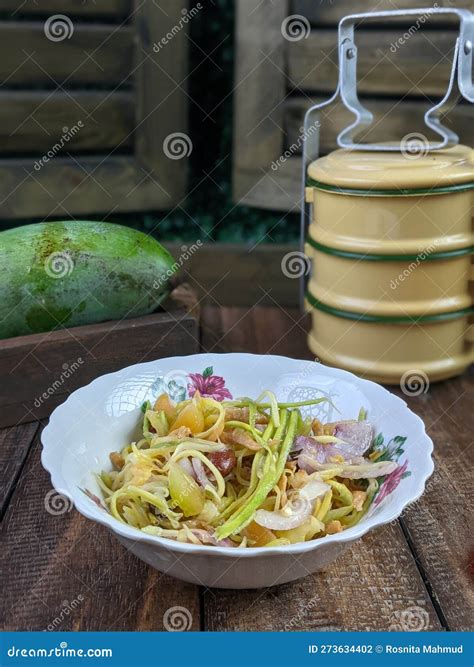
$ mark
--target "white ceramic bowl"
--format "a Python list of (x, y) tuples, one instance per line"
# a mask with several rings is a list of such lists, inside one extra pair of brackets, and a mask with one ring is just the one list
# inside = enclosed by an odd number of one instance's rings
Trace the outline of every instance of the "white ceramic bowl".
[[(101, 377), (71, 394), (65, 402), (54, 411), (42, 435), (42, 464), (51, 474), (52, 484), (59, 493), (69, 498), (84, 516), (107, 527), (127, 549), (158, 570), (184, 580), (209, 587), (232, 588), (259, 588), (292, 581), (321, 569), (336, 558), (349, 544), (377, 526), (393, 521), (407, 505), (419, 498), (433, 469), (432, 454), (433, 445), (424, 428), (423, 422), (409, 410), (405, 402), (375, 383), (361, 379), (348, 372), (323, 366), (315, 362), (295, 360), (279, 356), (242, 354), (203, 354), (163, 359), (135, 365)], [(280, 400), (294, 401), (327, 395), (341, 412), (340, 419), (356, 418), (361, 405), (368, 410), (369, 418), (388, 443), (394, 436), (407, 436), (402, 451), (394, 452), (406, 474), (392, 477), (376, 497), (370, 510), (359, 524), (342, 532), (304, 543), (278, 547), (241, 549), (187, 544), (149, 535), (119, 522), (84, 493), (82, 488), (101, 496), (93, 473), (110, 468), (109, 453), (122, 447), (137, 436), (143, 401), (157, 396), (165, 386), (183, 397), (189, 380), (188, 373), (200, 373), (212, 367), (214, 375), (223, 377), (227, 388), (234, 397), (245, 396), (257, 397), (264, 389), (272, 389)], [(326, 402), (310, 408), (311, 413), (328, 421), (339, 417)], [(223, 388), (218, 379), (213, 389)]]

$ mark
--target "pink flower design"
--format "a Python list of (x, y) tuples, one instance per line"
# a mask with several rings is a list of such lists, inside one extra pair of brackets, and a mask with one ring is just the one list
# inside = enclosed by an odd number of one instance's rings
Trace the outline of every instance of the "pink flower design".
[(407, 470), (408, 464), (408, 460), (406, 460), (403, 465), (400, 466), (387, 476), (381, 486), (379, 492), (376, 497), (374, 502), (374, 506), (379, 505), (384, 499), (388, 495), (397, 488), (401, 480), (404, 476)]
[(189, 374), (188, 392), (190, 397), (194, 396), (195, 392), (198, 390), (202, 397), (211, 398), (222, 402), (225, 399), (232, 399), (232, 395), (225, 386), (225, 380), (220, 376), (213, 375), (213, 367), (209, 367), (204, 370), (202, 374), (196, 373)]

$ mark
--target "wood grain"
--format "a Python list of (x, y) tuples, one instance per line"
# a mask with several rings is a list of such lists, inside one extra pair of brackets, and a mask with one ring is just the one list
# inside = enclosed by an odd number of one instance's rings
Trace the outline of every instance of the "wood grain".
[(284, 67), (285, 43), (281, 30), (281, 25), (286, 13), (286, 2), (273, 3), (269, 0), (241, 0), (237, 5), (236, 32), (236, 63), (234, 97), (234, 163), (233, 192), (234, 200), (239, 201), (247, 192), (242, 189), (239, 177), (239, 171), (251, 168), (259, 172), (260, 168), (266, 168), (273, 158), (277, 158), (281, 151), (283, 138), (281, 133), (282, 117), (281, 101), (285, 94), (285, 82), (282, 74)]
[(471, 631), (474, 614), (473, 564), (474, 554), (474, 542), (470, 520), (467, 514), (472, 498), (472, 472), (474, 464), (474, 419), (471, 407), (474, 401), (474, 375), (470, 373), (454, 380), (431, 386), (428, 393), (407, 398), (404, 394), (400, 394), (413, 410), (424, 420), (428, 434), (433, 438), (435, 449), (435, 471), (422, 498), (403, 513), (402, 522), (420, 565), (428, 580), (448, 625), (452, 630)]
[(197, 352), (199, 348), (198, 321), (181, 310), (167, 313), (162, 312), (132, 319), (94, 324), (8, 339), (0, 342), (0, 372), (4, 380), (0, 386), (0, 425), (7, 426), (33, 421), (48, 416), (57, 405), (63, 402), (69, 393), (104, 373), (114, 371), (131, 364), (163, 357)]
[(0, 613), (5, 629), (42, 630), (164, 630), (163, 619), (167, 609), (174, 606), (185, 606), (192, 615), (192, 630), (200, 629), (198, 588), (173, 579), (152, 569), (133, 556), (104, 528), (87, 520), (70, 507), (67, 501), (52, 491), (48, 475), (40, 463), (40, 445), (37, 441), (30, 454), (21, 478), (9, 506), (3, 526), (3, 548), (0, 556), (3, 575), (3, 586)]
[[(2, 153), (12, 154), (17, 153), (38, 154), (38, 158), (49, 151), (54, 150), (55, 155), (88, 151), (101, 152), (117, 147), (122, 151), (130, 151), (133, 145), (134, 110), (133, 103), (133, 96), (131, 92), (79, 91), (61, 92), (25, 91), (1, 91), (0, 96), (0, 144)], [(61, 147), (58, 152), (53, 148), (57, 144)]]
[[(420, 31), (400, 44), (398, 40), (404, 39), (400, 30), (357, 30), (356, 41), (358, 48), (357, 76), (359, 93), (418, 96), (432, 95), (433, 100), (443, 96), (448, 87), (451, 70), (451, 59), (457, 36), (455, 31)], [(312, 91), (332, 93), (337, 88), (338, 68), (338, 39), (336, 30), (313, 30), (307, 39), (288, 43), (288, 72), (290, 88), (294, 87), (298, 91)]]
[(100, 0), (100, 2), (77, 0), (41, 0), (41, 4), (37, 0), (2, 0), (1, 10), (4, 12), (10, 12), (14, 17), (18, 17), (22, 15), (44, 15), (48, 16), (59, 12), (68, 15), (86, 17), (97, 17), (105, 16), (111, 18), (120, 18), (126, 16), (131, 10), (131, 0)]
[(133, 29), (129, 26), (75, 24), (71, 36), (61, 41), (52, 41), (46, 38), (43, 22), (23, 21), (0, 22), (0, 33), (2, 45), (2, 52), (9, 55), (0, 59), (0, 78), (3, 87), (34, 84), (55, 88), (60, 84), (91, 84), (124, 85), (131, 73), (133, 56)]
[(0, 517), (3, 517), (5, 510), (18, 479), (27, 456), (28, 452), (38, 428), (38, 423), (34, 422), (25, 425), (4, 429), (0, 431)]

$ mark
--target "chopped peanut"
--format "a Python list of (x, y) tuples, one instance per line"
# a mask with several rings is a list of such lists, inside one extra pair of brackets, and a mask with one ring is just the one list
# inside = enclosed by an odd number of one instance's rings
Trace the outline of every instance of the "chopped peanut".
[(366, 492), (358, 490), (353, 492), (353, 504), (354, 508), (358, 511), (362, 511), (363, 505), (367, 497), (367, 496)]
[(261, 449), (261, 446), (249, 435), (241, 429), (236, 428), (231, 431), (223, 431), (220, 436), (220, 440), (225, 444), (236, 445), (240, 445), (254, 451)]
[(172, 431), (168, 434), (170, 437), (174, 437), (179, 440), (190, 437), (192, 437), (192, 432), (190, 428), (186, 426), (181, 426), (176, 429)]
[(322, 424), (319, 419), (318, 421), (316, 418), (312, 420), (312, 431), (314, 435), (322, 435), (324, 432), (324, 428)]
[(118, 452), (111, 452), (109, 456), (111, 462), (118, 470), (122, 469), (125, 463), (125, 461), (122, 455)]
[(343, 531), (342, 525), (340, 521), (338, 520), (333, 520), (328, 523), (325, 528), (326, 534), (333, 534), (338, 533)]
[(309, 475), (308, 474), (305, 470), (298, 470), (295, 474), (293, 480), (293, 487), (296, 488), (300, 488), (306, 484), (308, 480)]

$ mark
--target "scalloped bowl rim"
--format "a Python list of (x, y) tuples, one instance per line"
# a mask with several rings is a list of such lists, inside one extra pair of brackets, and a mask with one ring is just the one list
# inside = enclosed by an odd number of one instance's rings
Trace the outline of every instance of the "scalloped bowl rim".
[(41, 435), (42, 448), (41, 464), (49, 472), (53, 488), (72, 502), (76, 510), (85, 517), (108, 528), (122, 537), (132, 541), (145, 543), (183, 554), (202, 554), (208, 556), (225, 556), (235, 558), (250, 558), (257, 555), (280, 556), (287, 554), (296, 555), (319, 549), (328, 544), (351, 542), (360, 538), (376, 527), (388, 524), (398, 518), (407, 506), (417, 501), (424, 493), (426, 482), (434, 471), (433, 452), (433, 442), (427, 434), (423, 420), (410, 410), (406, 402), (379, 384), (359, 377), (348, 371), (319, 364), (323, 373), (364, 386), (371, 386), (391, 397), (390, 399), (402, 405), (407, 411), (419, 429), (425, 445), (425, 468), (417, 470), (417, 485), (409, 497), (402, 497), (395, 489), (392, 500), (393, 507), (390, 513), (383, 517), (366, 516), (358, 524), (341, 532), (306, 542), (272, 547), (248, 547), (244, 549), (206, 545), (198, 545), (180, 542), (166, 538), (150, 535), (120, 522), (112, 516), (102, 511), (97, 515), (93, 502), (77, 488), (77, 496), (68, 489), (57, 467), (57, 461), (49, 453), (51, 424), (62, 412), (66, 412), (76, 397), (113, 378), (119, 378), (120, 374), (131, 369), (148, 370), (158, 363), (171, 360), (188, 364), (207, 356), (222, 357), (245, 357), (283, 360), (287, 363), (306, 363), (314, 365), (315, 361), (295, 359), (279, 355), (263, 355), (247, 353), (202, 353), (198, 354), (169, 357), (131, 365), (110, 373), (104, 374), (71, 393), (65, 401), (54, 409)]

